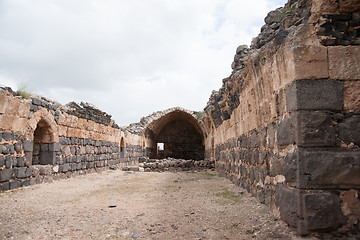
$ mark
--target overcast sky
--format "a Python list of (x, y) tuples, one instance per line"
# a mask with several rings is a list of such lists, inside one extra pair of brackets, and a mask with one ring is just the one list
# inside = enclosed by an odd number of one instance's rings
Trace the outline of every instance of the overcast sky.
[(178, 106), (191, 110), (200, 111), (205, 107), (212, 90), (217, 90), (221, 87), (222, 79), (231, 75), (231, 65), (237, 46), (244, 44), (250, 45), (252, 37), (257, 36), (266, 16), (269, 11), (285, 4), (287, 0), (115, 0), (0, 0), (0, 84), (12, 87), (16, 91), (20, 85), (26, 85), (31, 92), (65, 104), (71, 101), (91, 103), (111, 115), (118, 125), (127, 125), (156, 111)]

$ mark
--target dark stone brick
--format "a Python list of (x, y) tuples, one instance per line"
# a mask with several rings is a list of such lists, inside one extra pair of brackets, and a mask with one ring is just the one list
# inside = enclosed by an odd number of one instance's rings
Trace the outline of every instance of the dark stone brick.
[(38, 111), (39, 107), (37, 106), (32, 104), (30, 107), (30, 111), (34, 112)]
[(5, 164), (6, 168), (11, 168), (13, 162), (13, 158), (15, 157), (10, 156), (6, 156), (5, 160)]
[(279, 125), (277, 133), (277, 143), (279, 147), (286, 147), (287, 145), (291, 145), (295, 143), (296, 134), (297, 126), (297, 118), (298, 114), (296, 113), (292, 113), (289, 118), (284, 119)]
[(21, 186), (21, 182), (17, 180), (11, 180), (9, 183), (9, 188), (10, 190), (18, 188)]
[(318, 111), (300, 111), (298, 115), (297, 124), (298, 128), (294, 130), (298, 131), (297, 132), (296, 137), (296, 142), (298, 146), (304, 147), (325, 146), (323, 147), (330, 146), (335, 146), (335, 134), (336, 134), (330, 114), (326, 112)]
[(299, 148), (298, 163), (298, 178), (297, 182), (298, 188), (341, 188), (345, 189), (356, 188), (360, 188), (360, 149), (327, 149), (305, 148)]
[(1, 170), (0, 171), (0, 182), (10, 181), (9, 180), (11, 179), (13, 172), (13, 170), (11, 169), (3, 169)]
[(59, 168), (60, 173), (61, 172), (65, 172), (69, 171), (70, 167), (70, 165), (68, 164), (63, 164), (65, 165), (61, 165)]
[(40, 154), (40, 164), (44, 165), (48, 164), (53, 165), (56, 163), (56, 154), (54, 152), (50, 152), (42, 151)]
[(31, 185), (30, 180), (28, 179), (24, 180), (21, 182), (21, 187), (26, 187)]
[(0, 183), (0, 191), (5, 191), (9, 190), (9, 186), (10, 188), (9, 183), (10, 182), (3, 182), (5, 183)]
[(270, 158), (270, 176), (272, 176), (281, 175), (283, 170), (284, 165), (284, 161), (283, 160), (280, 156), (274, 155)]
[(26, 176), (26, 172), (27, 168), (25, 167), (20, 167), (15, 169), (14, 168), (15, 177), (18, 178), (25, 178)]
[(293, 153), (288, 153), (285, 158), (284, 161), (283, 175), (285, 176), (286, 182), (291, 183), (296, 183), (297, 177), (297, 164), (298, 152), (296, 151)]
[(14, 134), (10, 132), (5, 132), (3, 134), (2, 132), (2, 137), (5, 141), (9, 141), (16, 140), (14, 138)]
[(8, 150), (10, 154), (14, 154), (15, 152), (15, 148), (13, 144), (11, 144), (8, 146)]
[(0, 155), (0, 168), (4, 166), (5, 164), (5, 157)]
[(25, 152), (32, 152), (33, 150), (33, 142), (29, 140), (25, 140), (23, 143), (23, 148)]
[(2, 147), (2, 152), (4, 155), (9, 154), (9, 145), (7, 144), (3, 144)]
[(339, 20), (349, 20), (353, 17), (352, 16), (351, 14), (324, 14), (323, 17), (328, 19)]
[(48, 152), (49, 150), (49, 144), (41, 144), (41, 151), (44, 151)]
[(305, 194), (301, 197), (304, 199), (304, 207), (305, 213), (304, 220), (307, 224), (308, 231), (313, 231), (328, 230), (335, 229), (346, 223), (346, 217), (342, 213), (340, 203), (341, 205), (341, 199), (337, 195), (327, 192), (314, 191)]
[(25, 177), (29, 177), (32, 176), (33, 172), (33, 168), (32, 167), (28, 167), (25, 172)]
[(322, 79), (317, 79), (313, 80), (299, 80), (292, 82), (286, 90), (287, 108), (288, 111), (301, 110), (342, 110), (343, 106), (343, 82), (334, 80)]
[(2, 133), (0, 133), (0, 143), (2, 140)]
[(16, 152), (19, 153), (22, 151), (22, 147), (21, 149), (22, 145), (21, 142), (17, 142), (14, 146)]
[(16, 160), (17, 158), (17, 162), (16, 166), (19, 167), (24, 167), (25, 166), (25, 162), (24, 157), (17, 157)]
[(50, 143), (48, 144), (49, 150), (49, 151), (53, 151), (58, 152), (60, 151), (60, 144), (58, 143)]
[(298, 190), (287, 186), (282, 184), (281, 184), (277, 186), (275, 193), (275, 203), (276, 205), (279, 209), (280, 213), (280, 217), (285, 221), (292, 227), (296, 227), (297, 226), (298, 218), (297, 208), (298, 194)]
[(32, 153), (33, 152), (25, 152), (24, 161), (25, 161), (25, 165), (27, 166), (31, 166), (32, 162), (32, 156), (33, 158)]
[(42, 101), (41, 100), (36, 98), (32, 98), (32, 104), (39, 106), (41, 106), (42, 105)]
[(339, 132), (339, 138), (347, 144), (349, 144), (352, 142), (356, 145), (360, 146), (360, 115), (355, 115), (344, 119), (338, 124)]

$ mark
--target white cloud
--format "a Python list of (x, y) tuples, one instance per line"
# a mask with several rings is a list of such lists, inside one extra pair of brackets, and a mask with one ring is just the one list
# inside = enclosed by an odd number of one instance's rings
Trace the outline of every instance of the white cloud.
[(137, 121), (143, 116), (168, 107), (179, 106), (200, 111), (205, 105), (212, 90), (220, 88), (222, 78), (226, 77), (232, 72), (230, 67), (237, 45), (250, 44), (251, 39), (256, 36), (268, 11), (284, 4), (286, 0), (256, 0), (252, 1), (236, 0), (174, 0), (170, 1), (160, 0), (143, 1), (93, 0), (35, 0), (31, 1), (19, 0), (1, 0), (0, 5), (0, 84), (15, 86), (25, 82), (35, 92), (64, 104), (73, 100), (90, 102), (112, 115), (118, 124), (123, 125)]

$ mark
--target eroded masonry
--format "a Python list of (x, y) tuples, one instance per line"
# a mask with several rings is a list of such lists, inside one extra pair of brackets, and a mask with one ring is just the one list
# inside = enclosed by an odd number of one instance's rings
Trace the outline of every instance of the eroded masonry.
[(261, 202), (269, 205), (280, 214), (281, 218), (301, 234), (326, 231), (350, 232), (360, 234), (360, 90), (360, 0), (290, 0), (285, 6), (269, 13), (259, 36), (253, 40), (251, 47), (241, 46), (237, 49), (232, 66), (233, 71), (229, 77), (224, 79), (222, 88), (212, 93), (209, 101), (203, 112), (198, 113), (178, 108), (157, 112), (125, 128), (118, 127), (109, 115), (89, 104), (70, 103), (64, 106), (40, 97), (25, 99), (8, 88), (1, 88), (0, 93), (0, 187), (2, 191), (89, 173), (102, 169), (122, 167), (135, 164), (145, 157), (156, 159), (172, 158), (196, 161), (215, 161), (215, 170), (249, 191)]

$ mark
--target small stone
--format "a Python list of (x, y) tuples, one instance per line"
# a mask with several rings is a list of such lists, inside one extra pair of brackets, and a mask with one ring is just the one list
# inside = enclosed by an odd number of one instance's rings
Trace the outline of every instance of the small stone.
[(133, 238), (136, 239), (142, 236), (142, 233), (140, 232), (134, 232), (133, 234)]
[(178, 229), (179, 227), (179, 226), (175, 224), (171, 224), (171, 227), (174, 229)]
[(117, 206), (114, 204), (112, 204), (107, 207), (111, 208), (115, 208)]

